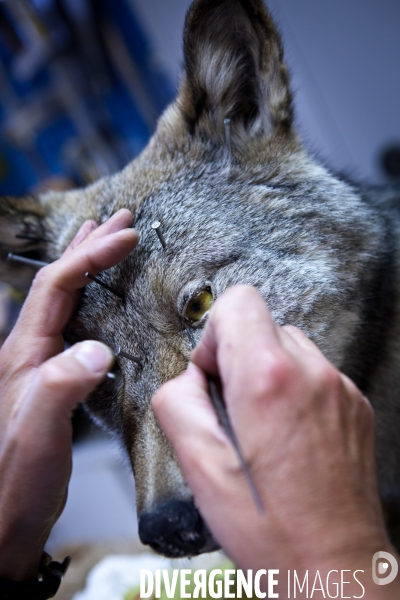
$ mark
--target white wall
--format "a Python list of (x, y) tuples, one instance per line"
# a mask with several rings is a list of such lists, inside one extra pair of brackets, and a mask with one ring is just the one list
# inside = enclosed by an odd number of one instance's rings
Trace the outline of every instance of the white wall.
[[(330, 165), (358, 179), (362, 178), (377, 182), (384, 180), (377, 161), (378, 153), (386, 144), (397, 140), (400, 144), (400, 1), (394, 0), (268, 0), (269, 5), (284, 37), (287, 59), (293, 74), (293, 87), (296, 92), (296, 106), (300, 129), (308, 144)], [(159, 59), (177, 82), (182, 63), (181, 40), (185, 14), (191, 0), (130, 0), (151, 37)]]
[(158, 59), (168, 71), (173, 81), (178, 83), (183, 59), (182, 44), (182, 36), (186, 12), (191, 4), (191, 0), (128, 0), (133, 7), (135, 13), (139, 18), (146, 32), (150, 37)]

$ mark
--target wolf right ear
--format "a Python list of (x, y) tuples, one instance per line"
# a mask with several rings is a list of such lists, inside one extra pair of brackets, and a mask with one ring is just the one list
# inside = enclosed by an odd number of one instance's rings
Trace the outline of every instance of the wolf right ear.
[(199, 134), (219, 142), (224, 140), (224, 118), (230, 118), (234, 133), (242, 137), (281, 134), (290, 130), (293, 118), (292, 103), (288, 74), (284, 63), (281, 40), (273, 22), (262, 0), (196, 0), (187, 14), (184, 37), (185, 75), (178, 100), (180, 108), (192, 134)]

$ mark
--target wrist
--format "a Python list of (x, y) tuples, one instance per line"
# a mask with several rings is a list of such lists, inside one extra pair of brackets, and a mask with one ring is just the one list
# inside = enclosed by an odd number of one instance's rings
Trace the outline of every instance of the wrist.
[(41, 542), (37, 540), (31, 541), (27, 535), (24, 536), (18, 527), (8, 527), (6, 531), (0, 532), (0, 578), (7, 579), (14, 581), (33, 581), (38, 579), (38, 569), (43, 554), (45, 542)]
[(14, 600), (19, 600), (22, 598), (28, 598), (32, 600), (46, 600), (54, 597), (57, 593), (70, 563), (70, 558), (66, 557), (62, 563), (55, 562), (50, 556), (44, 552), (39, 566), (37, 575), (34, 579), (27, 581), (18, 581), (0, 578), (0, 596)]
[(6, 579), (18, 582), (30, 581), (34, 581), (38, 579), (38, 572), (42, 554), (34, 551), (23, 553), (15, 553), (7, 548), (0, 547), (1, 558), (0, 561), (0, 578)]

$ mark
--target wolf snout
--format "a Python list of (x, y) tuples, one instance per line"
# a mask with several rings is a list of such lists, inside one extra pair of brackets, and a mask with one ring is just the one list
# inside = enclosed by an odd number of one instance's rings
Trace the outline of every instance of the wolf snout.
[(187, 556), (192, 556), (217, 549), (218, 547), (196, 507), (192, 501), (170, 500), (159, 505), (155, 509), (143, 513), (139, 520), (139, 535), (143, 544), (148, 545), (157, 552), (171, 558)]

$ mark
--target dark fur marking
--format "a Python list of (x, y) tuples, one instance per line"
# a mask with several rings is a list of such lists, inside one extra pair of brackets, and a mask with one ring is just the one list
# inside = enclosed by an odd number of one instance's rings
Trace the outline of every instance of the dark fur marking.
[(388, 335), (393, 324), (396, 303), (395, 298), (395, 284), (396, 272), (394, 236), (390, 228), (390, 223), (386, 220), (387, 232), (385, 242), (385, 249), (376, 264), (372, 280), (368, 284), (368, 288), (365, 292), (368, 296), (363, 301), (363, 307), (361, 311), (361, 323), (354, 338), (354, 342), (349, 349), (344, 360), (343, 370), (368, 397), (369, 383), (386, 354), (386, 343)]

